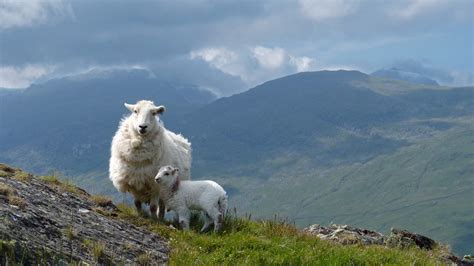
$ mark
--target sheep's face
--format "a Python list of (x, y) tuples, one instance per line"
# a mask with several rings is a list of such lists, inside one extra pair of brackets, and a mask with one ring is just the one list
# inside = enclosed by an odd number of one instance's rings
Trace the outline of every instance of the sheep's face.
[(168, 186), (173, 184), (176, 179), (178, 176), (179, 169), (168, 165), (169, 166), (165, 166), (161, 167), (158, 173), (155, 178), (155, 182), (159, 184), (163, 184)]
[(158, 115), (163, 113), (165, 111), (165, 107), (161, 105), (161, 106), (156, 107), (152, 101), (147, 101), (143, 100), (138, 102), (134, 105), (125, 103), (125, 107), (131, 111), (133, 119), (132, 118), (133, 123), (133, 127), (136, 132), (141, 135), (145, 135), (149, 133), (154, 131), (158, 126), (157, 120), (159, 120)]

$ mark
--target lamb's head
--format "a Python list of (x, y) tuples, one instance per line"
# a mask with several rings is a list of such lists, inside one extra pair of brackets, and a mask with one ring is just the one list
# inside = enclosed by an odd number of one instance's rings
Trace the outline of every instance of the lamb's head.
[(179, 180), (178, 175), (179, 169), (169, 165), (160, 168), (155, 178), (155, 182), (159, 184), (162, 184), (169, 187), (176, 183), (176, 180)]
[(145, 135), (155, 130), (159, 127), (158, 122), (158, 115), (163, 113), (165, 111), (165, 107), (161, 105), (162, 106), (155, 106), (153, 102), (145, 100), (141, 100), (134, 104), (129, 104), (125, 103), (124, 106), (132, 112), (132, 118), (133, 128), (137, 133), (141, 135)]

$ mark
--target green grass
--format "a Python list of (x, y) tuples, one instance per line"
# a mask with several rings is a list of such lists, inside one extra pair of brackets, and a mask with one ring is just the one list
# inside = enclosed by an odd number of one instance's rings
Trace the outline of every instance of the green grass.
[(140, 215), (132, 208), (123, 204), (119, 204), (119, 218), (123, 219), (166, 237), (171, 241), (170, 265), (265, 265), (270, 264), (275, 265), (299, 265), (303, 264), (320, 265), (378, 265), (382, 264), (397, 265), (433, 265), (440, 264), (438, 251), (424, 251), (417, 248), (402, 249), (396, 248), (389, 248), (382, 246), (364, 246), (360, 245), (346, 246), (321, 240), (316, 237), (304, 234), (293, 225), (285, 221), (277, 219), (254, 221), (246, 217), (239, 217), (234, 213), (228, 214), (225, 220), (222, 233), (198, 233), (199, 222), (195, 221), (191, 231), (184, 231), (173, 229), (168, 225), (160, 224)]
[(72, 181), (68, 180), (60, 180), (59, 177), (59, 173), (55, 173), (51, 175), (41, 176), (40, 179), (44, 182), (59, 188), (61, 190), (65, 192), (67, 192), (75, 194), (80, 195), (81, 193), (77, 187)]
[(84, 246), (88, 248), (91, 253), (96, 261), (98, 262), (104, 259), (105, 255), (105, 246), (103, 243), (96, 241), (95, 241), (88, 239), (84, 239), (83, 242)]

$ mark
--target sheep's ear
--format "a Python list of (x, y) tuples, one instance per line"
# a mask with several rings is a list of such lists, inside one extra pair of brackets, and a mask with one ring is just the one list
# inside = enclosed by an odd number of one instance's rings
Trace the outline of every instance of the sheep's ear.
[(135, 105), (126, 103), (124, 103), (124, 106), (131, 112), (135, 111), (134, 110)]
[(164, 113), (165, 111), (165, 107), (162, 105), (159, 106), (154, 108), (154, 113), (155, 115)]

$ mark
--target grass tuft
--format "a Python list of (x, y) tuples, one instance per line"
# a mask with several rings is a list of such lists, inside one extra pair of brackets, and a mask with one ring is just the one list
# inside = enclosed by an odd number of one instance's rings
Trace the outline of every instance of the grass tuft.
[(2, 183), (0, 183), (0, 195), (7, 200), (5, 201), (10, 204), (18, 207), (22, 209), (25, 209), (27, 205), (27, 203), (21, 198), (17, 196), (14, 189), (7, 185)]
[(0, 183), (0, 195), (2, 195), (6, 197), (11, 196), (9, 195), (13, 194), (13, 189), (9, 186), (5, 184)]
[(67, 239), (69, 240), (73, 240), (77, 238), (77, 235), (72, 226), (70, 226), (65, 229), (64, 230), (63, 232)]
[(105, 253), (105, 246), (103, 243), (96, 241), (95, 241), (88, 239), (84, 239), (83, 242), (84, 246), (91, 252), (95, 260), (98, 262), (104, 259)]
[(150, 253), (148, 252), (146, 252), (141, 254), (137, 257), (136, 261), (138, 265), (145, 265), (143, 266), (151, 265), (153, 264), (152, 257)]
[(28, 173), (22, 171), (18, 171), (13, 177), (15, 179), (23, 182), (27, 182), (31, 180), (32, 175)]
[(93, 202), (97, 204), (98, 206), (103, 207), (111, 206), (113, 203), (112, 204), (112, 199), (109, 197), (101, 195), (92, 195), (90, 198)]
[(74, 183), (68, 180), (60, 181), (59, 178), (59, 174), (56, 172), (51, 175), (41, 176), (40, 179), (44, 182), (50, 185), (52, 185), (58, 188), (63, 192), (67, 192), (78, 195), (82, 195), (86, 192), (80, 190)]
[(23, 199), (17, 196), (11, 195), (8, 198), (8, 203), (12, 205), (14, 205), (18, 207), (23, 210), (26, 208), (27, 204)]
[(45, 182), (49, 184), (56, 185), (58, 185), (62, 182), (60, 182), (57, 174), (55, 173), (51, 175), (41, 176), (40, 179)]

